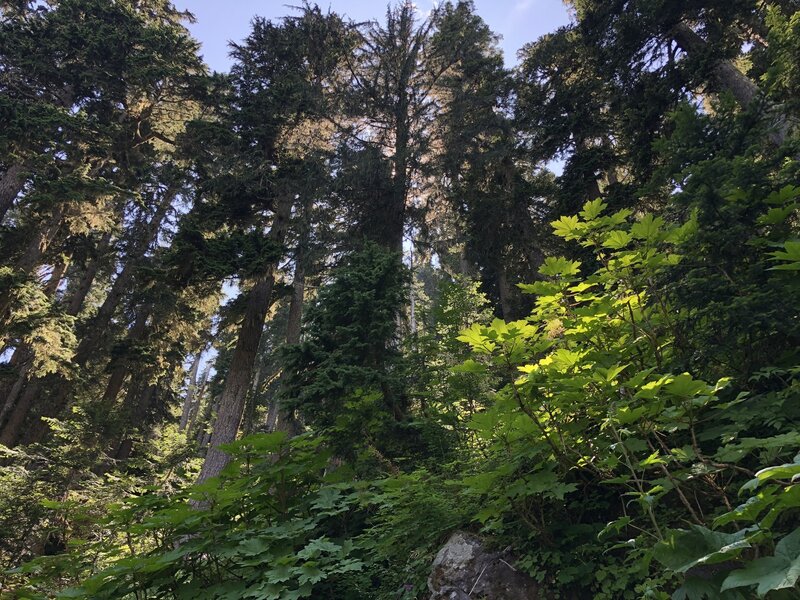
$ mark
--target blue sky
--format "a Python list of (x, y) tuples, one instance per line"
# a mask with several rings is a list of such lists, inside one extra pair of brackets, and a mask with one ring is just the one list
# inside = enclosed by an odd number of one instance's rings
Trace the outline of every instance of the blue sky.
[[(202, 42), (202, 53), (207, 64), (214, 70), (226, 71), (230, 64), (227, 41), (240, 41), (247, 35), (251, 18), (256, 14), (273, 20), (292, 13), (291, 5), (300, 5), (302, 0), (174, 0), (177, 8), (189, 10), (198, 20), (190, 28), (195, 37)], [(505, 53), (506, 63), (510, 66), (516, 63), (516, 51), (526, 43), (569, 22), (569, 17), (562, 0), (475, 0), (476, 9), (494, 32), (502, 36), (501, 45)], [(318, 0), (319, 5), (348, 16), (357, 21), (382, 18), (387, 4), (379, 0)], [(421, 12), (427, 12), (433, 5), (432, 0), (415, 0)]]

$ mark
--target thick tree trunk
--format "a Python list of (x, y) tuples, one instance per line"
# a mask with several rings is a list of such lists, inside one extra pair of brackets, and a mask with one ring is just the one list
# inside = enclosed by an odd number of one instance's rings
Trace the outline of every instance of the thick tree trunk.
[(395, 114), (395, 152), (393, 160), (394, 169), (392, 185), (391, 202), (386, 214), (387, 224), (386, 238), (383, 242), (387, 250), (403, 253), (403, 239), (408, 188), (408, 176), (410, 144), (410, 126), (408, 122), (408, 100), (404, 89), (401, 93), (400, 101)]
[[(243, 414), (247, 394), (250, 384), (256, 356), (263, 331), (265, 319), (271, 302), (277, 260), (266, 267), (264, 273), (258, 278), (248, 294), (245, 312), (219, 404), (219, 408), (211, 437), (210, 444), (198, 481), (202, 482), (210, 478), (218, 476), (229, 461), (229, 456), (218, 447), (235, 440)], [(280, 198), (278, 202), (273, 224), (269, 236), (274, 243), (283, 244), (286, 233), (292, 201), (287, 198)]]
[(13, 163), (7, 169), (0, 179), (0, 224), (2, 224), (6, 214), (11, 208), (15, 200), (21, 191), (25, 180), (23, 173), (24, 169), (22, 163)]
[(286, 343), (292, 345), (300, 343), (303, 310), (305, 293), (305, 273), (304, 258), (300, 257), (296, 263), (293, 277), (292, 294), (287, 321), (286, 338)]
[[(717, 60), (713, 62), (711, 72), (713, 82), (720, 91), (728, 91), (743, 108), (748, 108), (758, 97), (760, 92), (758, 86), (732, 63), (727, 60)], [(673, 30), (673, 39), (686, 54), (691, 56), (703, 53), (708, 43), (688, 25), (680, 22)], [(781, 115), (776, 107), (768, 107), (768, 111), (774, 122), (774, 127), (769, 136), (769, 140), (774, 144), (779, 146), (785, 141), (789, 128), (785, 115)]]
[(528, 269), (525, 276), (528, 281), (533, 281), (539, 277), (538, 271), (544, 261), (544, 257), (541, 247), (541, 241), (537, 232), (533, 219), (528, 210), (528, 206), (524, 203), (520, 201), (515, 201), (511, 217), (511, 224), (516, 226), (521, 230), (524, 243), (524, 251)]
[(118, 461), (124, 461), (129, 458), (133, 448), (133, 439), (130, 437), (125, 437), (120, 443), (116, 450), (114, 458)]
[(219, 449), (220, 445), (234, 441), (238, 432), (245, 406), (246, 397), (251, 383), (252, 371), (271, 298), (274, 281), (274, 266), (270, 266), (266, 273), (260, 276), (249, 293), (244, 317), (227, 375), (211, 437), (210, 444), (198, 481), (202, 481), (218, 475), (229, 461), (228, 455)]
[(503, 319), (508, 321), (513, 319), (512, 291), (509, 284), (506, 272), (503, 266), (499, 265), (497, 269), (497, 283)]
[(278, 399), (273, 396), (270, 400), (267, 413), (267, 417), (265, 425), (266, 431), (270, 433), (276, 431), (276, 427), (278, 420)]
[[(739, 104), (745, 107), (749, 106), (758, 95), (758, 87), (729, 61), (725, 60), (716, 60), (712, 68), (713, 75), (719, 87), (725, 90), (730, 91)], [(680, 48), (688, 55), (695, 55), (703, 52), (707, 45), (706, 41), (687, 24), (681, 23), (673, 29), (673, 38)]]
[(10, 407), (8, 419), (0, 432), (0, 443), (8, 447), (14, 447), (20, 438), (22, 426), (29, 413), (38, 388), (31, 385), (24, 387), (27, 380), (27, 373), (30, 369), (32, 357), (28, 357), (21, 369), (5, 403)]

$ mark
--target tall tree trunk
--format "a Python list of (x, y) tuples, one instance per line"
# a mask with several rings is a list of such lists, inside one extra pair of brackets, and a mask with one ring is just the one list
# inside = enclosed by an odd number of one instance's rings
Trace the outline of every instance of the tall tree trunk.
[(503, 265), (497, 265), (497, 283), (501, 306), (501, 309), (504, 320), (510, 320), (513, 318), (512, 291), (508, 281), (507, 274)]
[(415, 260), (413, 240), (410, 246), (410, 251), (409, 264), (410, 268), (411, 282), (408, 287), (409, 299), (409, 331), (412, 336), (416, 336), (417, 332), (416, 301), (416, 295), (413, 283), (414, 279)]
[(411, 133), (409, 119), (409, 101), (406, 86), (410, 75), (404, 68), (398, 84), (398, 102), (395, 109), (394, 120), (395, 134), (393, 164), (394, 171), (392, 180), (391, 203), (388, 208), (386, 217), (388, 225), (388, 229), (386, 233), (385, 247), (392, 251), (402, 253), (406, 206), (408, 193), (408, 176)]
[(194, 397), (197, 389), (199, 368), (203, 353), (202, 349), (194, 359), (192, 366), (189, 372), (189, 381), (181, 412), (181, 417), (179, 425), (179, 430), (184, 431), (188, 424), (191, 410), (194, 403)]
[[(43, 390), (43, 381), (37, 378), (32, 381), (28, 381), (28, 373), (32, 364), (32, 356), (28, 356), (25, 360), (18, 360), (19, 370), (16, 380), (10, 389), (5, 389), (0, 385), (0, 396), (5, 391), (5, 401), (0, 416), (0, 434), (9, 439), (16, 439), (10, 431), (6, 432), (5, 421), (11, 410), (15, 408), (17, 401), (24, 389), (26, 395), (25, 404), (30, 407), (33, 399), (39, 396)], [(77, 289), (70, 298), (65, 311), (67, 315), (76, 316), (82, 308), (84, 301), (98, 270), (100, 260), (99, 256), (93, 259), (82, 276)], [(55, 269), (44, 291), (52, 296), (56, 291), (60, 280), (64, 274)], [(106, 232), (98, 245), (98, 255), (107, 248), (112, 232)], [(15, 420), (22, 419), (21, 424), (28, 415), (16, 415)], [(25, 348), (20, 348), (15, 353), (20, 352), (21, 357)], [(67, 263), (63, 262), (63, 268), (66, 269)], [(33, 428), (38, 429), (39, 423)], [(65, 393), (60, 390), (59, 395)], [(14, 356), (11, 363), (14, 364)], [(67, 389), (62, 386), (61, 390)]]
[[(287, 345), (295, 345), (300, 342), (305, 292), (307, 263), (309, 259), (310, 225), (309, 220), (310, 204), (306, 202), (303, 207), (303, 213), (301, 217), (301, 230), (295, 260), (292, 287), (292, 294), (287, 321), (286, 336), (285, 341)], [(293, 411), (287, 410), (277, 398), (273, 398), (268, 411), (266, 427), (269, 432), (277, 430), (283, 431), (292, 436), (299, 434), (301, 430), (301, 425)], [(279, 389), (285, 385), (286, 374), (283, 370), (280, 375)]]
[(114, 281), (97, 313), (86, 327), (84, 335), (78, 345), (73, 360), (74, 364), (82, 366), (86, 363), (92, 351), (99, 347), (108, 329), (108, 325), (122, 299), (127, 291), (136, 269), (160, 231), (162, 223), (174, 199), (176, 192), (172, 191), (164, 194), (153, 216), (147, 224), (141, 236), (136, 241), (122, 269)]
[(303, 308), (305, 295), (305, 270), (304, 259), (302, 258), (296, 262), (293, 278), (292, 293), (287, 321), (286, 338), (286, 343), (291, 345), (300, 343)]
[[(198, 480), (200, 482), (219, 475), (229, 461), (229, 457), (218, 446), (235, 440), (243, 414), (247, 394), (251, 381), (254, 363), (261, 338), (266, 317), (271, 301), (277, 264), (277, 260), (266, 267), (265, 272), (258, 278), (248, 294), (245, 312), (219, 404), (219, 408), (210, 443)], [(269, 239), (277, 245), (282, 245), (285, 239), (292, 203), (290, 197), (279, 199)]]
[(539, 278), (538, 271), (544, 261), (544, 257), (541, 247), (541, 241), (535, 226), (534, 221), (529, 212), (527, 204), (515, 198), (510, 223), (521, 230), (524, 243), (523, 249), (528, 268), (525, 276), (531, 280)]
[(255, 427), (255, 415), (258, 402), (258, 391), (262, 382), (262, 371), (261, 364), (255, 368), (255, 372), (252, 379), (251, 388), (246, 400), (246, 404), (241, 428), (244, 435), (248, 435), (252, 433)]
[(210, 429), (213, 428), (213, 421), (219, 408), (219, 397), (216, 397), (209, 400), (204, 411), (203, 420), (206, 424), (197, 434), (197, 442), (199, 448), (207, 448), (210, 442), (211, 437), (211, 433)]
[(51, 298), (55, 296), (66, 272), (71, 260), (71, 255), (65, 255), (54, 265), (50, 275), (43, 289), (45, 294)]
[(206, 385), (208, 381), (209, 373), (210, 369), (207, 367), (200, 378), (200, 381), (195, 394), (193, 403), (189, 408), (189, 417), (186, 429), (187, 440), (194, 428), (201, 408), (201, 404), (203, 400)]
[(62, 204), (55, 208), (55, 209), (46, 223), (31, 240), (22, 256), (19, 258), (15, 266), (18, 271), (27, 274), (32, 272), (41, 262), (42, 257), (49, 247), (62, 225), (65, 212), (65, 208)]
[(13, 381), (7, 380), (0, 388), (0, 395), (3, 399), (3, 405), (0, 411), (0, 432), (4, 431), (6, 421), (10, 414), (15, 407), (20, 394), (24, 388), (32, 363), (31, 349), (26, 343), (15, 350), (9, 362), (9, 366), (17, 370), (16, 376)]
[[(96, 252), (97, 256), (92, 259), (81, 277), (78, 286), (69, 300), (65, 311), (67, 315), (73, 316), (77, 316), (82, 309), (84, 302), (99, 269), (102, 255), (108, 247), (112, 235), (110, 231), (105, 233), (98, 244)], [(35, 379), (27, 384), (32, 388), (27, 394), (34, 398), (40, 394), (42, 390), (42, 380)], [(19, 385), (14, 387), (18, 388), (13, 400), (15, 402), (27, 381), (25, 374), (21, 374), (18, 379)], [(60, 389), (59, 395), (65, 393), (66, 389), (66, 381)], [(2, 419), (0, 419), (0, 424), (2, 424)], [(26, 368), (26, 374), (29, 369)]]
[[(103, 396), (101, 400), (101, 406), (109, 410), (116, 401), (130, 370), (130, 361), (126, 358), (122, 358), (113, 363), (110, 376)], [(127, 335), (127, 342), (136, 342), (144, 340), (148, 333), (147, 322), (151, 312), (149, 307), (144, 307), (140, 311)]]
[[(289, 310), (286, 333), (286, 345), (294, 345), (300, 342), (305, 286), (305, 272), (302, 260), (297, 260), (295, 267), (292, 295)], [(293, 412), (285, 408), (278, 398), (273, 398), (268, 411), (266, 427), (269, 432), (278, 430), (286, 432), (291, 436), (299, 434), (301, 426)], [(278, 387), (285, 385), (286, 373), (282, 370)]]
[[(127, 360), (120, 358), (113, 364), (103, 397), (100, 401), (101, 405), (107, 410), (112, 406), (121, 390), (129, 372), (130, 366)], [(46, 417), (55, 417), (62, 413), (69, 403), (70, 394), (75, 390), (59, 377), (52, 393), (48, 398), (48, 403), (43, 408), (41, 416)], [(9, 421), (10, 425), (13, 419), (17, 429), (21, 428), (33, 405), (33, 401), (40, 395), (44, 387), (42, 378), (29, 383), (22, 396), (16, 410)], [(24, 430), (24, 435), (20, 436), (20, 432), (16, 432), (13, 443), (16, 444), (18, 440), (25, 444), (40, 442), (48, 432), (48, 425), (40, 418)], [(149, 308), (142, 308), (127, 335), (128, 341), (138, 341), (143, 339), (148, 331), (146, 326), (150, 313)], [(24, 411), (24, 414), (16, 415), (20, 411)]]
[(0, 443), (8, 447), (15, 447), (20, 436), (22, 426), (29, 413), (34, 397), (32, 391), (32, 386), (25, 387), (28, 372), (31, 366), (32, 356), (27, 356), (15, 383), (7, 397), (4, 409), (8, 406), (8, 419), (0, 432)]
[[(712, 67), (712, 73), (719, 87), (732, 93), (737, 102), (744, 107), (749, 106), (757, 96), (759, 91), (757, 85), (739, 70), (728, 60), (715, 60)], [(681, 22), (673, 31), (673, 38), (680, 48), (689, 55), (696, 55), (703, 52), (707, 45), (706, 41), (686, 24)]]
[(0, 224), (2, 224), (6, 214), (13, 205), (14, 201), (21, 191), (25, 180), (23, 173), (24, 168), (22, 163), (13, 163), (7, 169), (0, 179)]
[[(63, 206), (58, 206), (45, 224), (31, 240), (22, 256), (17, 260), (15, 267), (17, 271), (27, 275), (31, 273), (41, 262), (42, 257), (55, 237), (62, 224), (64, 210)], [(11, 307), (12, 297), (10, 291), (0, 294), (0, 326), (8, 318)]]
[(268, 309), (270, 304), (274, 282), (274, 265), (270, 265), (265, 273), (260, 276), (248, 294), (246, 309), (221, 396), (207, 454), (198, 479), (199, 482), (218, 475), (229, 461), (227, 455), (218, 446), (235, 441), (244, 412), (246, 397), (250, 386), (253, 368)]
[[(33, 351), (29, 345), (23, 342), (15, 351), (8, 365), (18, 369), (15, 381), (11, 386), (0, 385), (0, 396), (4, 398), (3, 406), (0, 410), (0, 431), (5, 431), (5, 421), (15, 407), (20, 396), (28, 380), (28, 375), (34, 362), (34, 356)], [(44, 286), (44, 291), (50, 299), (54, 297), (69, 265), (70, 257), (65, 255), (54, 267), (47, 282)]]
[(78, 284), (69, 299), (66, 310), (67, 314), (72, 316), (76, 316), (81, 312), (86, 298), (96, 277), (102, 262), (102, 258), (109, 247), (112, 235), (111, 231), (105, 232), (95, 248), (94, 255), (89, 261), (78, 282)]
[[(73, 364), (83, 367), (104, 336), (112, 316), (125, 293), (139, 261), (146, 253), (156, 236), (176, 194), (174, 189), (164, 194), (153, 216), (134, 245), (128, 260), (113, 284), (98, 312), (86, 326), (86, 333), (79, 343), (72, 360)], [(16, 444), (19, 437), (19, 432), (5, 431), (11, 427), (20, 428), (26, 419), (35, 399), (40, 396), (45, 387), (42, 380), (36, 379), (29, 382), (2, 434)], [(97, 248), (101, 251), (91, 262), (70, 302), (67, 313), (77, 315), (80, 311), (100, 265), (102, 252), (109, 245), (111, 232), (105, 234)], [(61, 377), (56, 376), (57, 383), (41, 416), (56, 417), (67, 404), (72, 385)], [(128, 372), (128, 365), (120, 363), (112, 371), (102, 402), (113, 402), (121, 389)], [(45, 423), (39, 420), (28, 428), (22, 439), (24, 443), (40, 441), (48, 429)], [(138, 328), (134, 325), (129, 338)]]
[[(730, 92), (736, 101), (744, 108), (748, 108), (759, 97), (759, 88), (752, 80), (743, 73), (730, 60), (713, 60), (711, 74), (718, 89)], [(672, 30), (673, 39), (686, 54), (691, 56), (703, 53), (707, 46), (707, 42), (686, 23), (680, 23)], [(785, 115), (780, 114), (777, 107), (767, 107), (770, 115), (774, 121), (774, 128), (768, 136), (772, 143), (779, 146), (784, 142), (788, 134), (789, 126)]]
[[(157, 385), (153, 384), (148, 384), (143, 391), (137, 385), (136, 389), (131, 389), (127, 395), (124, 402), (123, 413), (126, 414), (129, 421), (129, 426), (133, 426), (134, 429), (143, 424), (148, 412), (153, 404), (157, 390)], [(114, 459), (118, 461), (123, 461), (128, 459), (134, 447), (134, 437), (129, 430), (114, 445)]]

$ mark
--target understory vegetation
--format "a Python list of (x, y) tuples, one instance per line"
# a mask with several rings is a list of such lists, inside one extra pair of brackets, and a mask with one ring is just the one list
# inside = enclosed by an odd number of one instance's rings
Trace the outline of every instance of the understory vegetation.
[(517, 558), (514, 567), (531, 576), (553, 599), (799, 600), (800, 596), (800, 8), (795, 0), (703, 2), (569, 0), (571, 24), (524, 45), (512, 69), (471, 1), (446, 2), (424, 16), (410, 3), (391, 4), (380, 22), (358, 23), (306, 3), (278, 22), (255, 17), (248, 38), (231, 44), (231, 71), (209, 73), (183, 14), (164, 0), (54, 0), (0, 4), (0, 597), (27, 599), (424, 599), (433, 558), (453, 531), (470, 531)]

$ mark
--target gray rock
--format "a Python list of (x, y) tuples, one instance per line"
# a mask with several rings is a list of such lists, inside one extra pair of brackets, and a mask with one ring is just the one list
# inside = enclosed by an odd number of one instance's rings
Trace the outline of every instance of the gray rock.
[(428, 580), (428, 587), (431, 593), (430, 600), (543, 600), (547, 596), (542, 594), (538, 583), (514, 566), (514, 558), (503, 552), (491, 552), (487, 550), (483, 541), (477, 536), (462, 532), (455, 532), (440, 550), (433, 562), (431, 574)]

